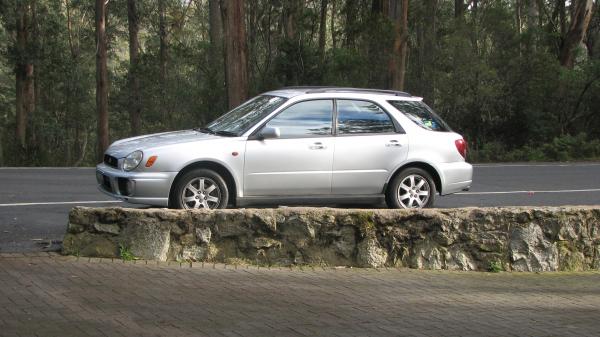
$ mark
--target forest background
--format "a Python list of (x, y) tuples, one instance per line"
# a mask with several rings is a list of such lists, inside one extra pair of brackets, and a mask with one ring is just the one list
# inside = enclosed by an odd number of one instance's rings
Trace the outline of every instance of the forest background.
[(134, 135), (199, 127), (256, 94), (285, 86), (308, 85), (330, 85), (403, 90), (424, 98), (455, 130), (465, 136), (470, 146), (469, 161), (587, 160), (600, 158), (600, 19), (599, 0), (206, 0), (0, 0), (0, 166), (94, 166), (111, 141)]

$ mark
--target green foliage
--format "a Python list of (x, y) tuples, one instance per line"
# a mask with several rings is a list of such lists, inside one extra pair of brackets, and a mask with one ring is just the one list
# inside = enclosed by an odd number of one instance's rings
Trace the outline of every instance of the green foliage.
[(596, 139), (589, 139), (585, 133), (581, 133), (575, 136), (568, 135), (555, 137), (551, 142), (542, 144), (530, 144), (514, 149), (509, 149), (501, 143), (497, 142), (486, 143), (477, 150), (470, 151), (469, 156), (469, 160), (473, 162), (508, 162), (531, 161), (566, 161), (589, 160), (600, 160), (600, 140)]
[(488, 267), (488, 271), (491, 272), (496, 273), (504, 271), (504, 268), (501, 261), (490, 261)]
[[(585, 41), (587, 49), (579, 48), (573, 69), (560, 66), (558, 57), (562, 36), (558, 21), (549, 16), (556, 10), (550, 2), (541, 2), (540, 26), (528, 27), (526, 21), (517, 28), (515, 1), (486, 1), (467, 8), (463, 17), (455, 18), (453, 1), (437, 1), (436, 13), (430, 12), (429, 1), (410, 1), (406, 85), (406, 91), (425, 98), (454, 129), (468, 140), (473, 161), (572, 160), (599, 159), (600, 126), (600, 11), (596, 10)], [(0, 165), (94, 165), (96, 142), (95, 61), (94, 2), (76, 0), (60, 1), (37, 0), (36, 5), (36, 23), (29, 28), (31, 43), (25, 55), (19, 55), (15, 43), (15, 2), (1, 2), (0, 7)], [(250, 95), (289, 85), (330, 85), (387, 88), (391, 85), (389, 67), (394, 51), (394, 22), (385, 12), (380, 1), (329, 1), (324, 54), (319, 50), (320, 1), (303, 1), (289, 23), (287, 17), (292, 1), (247, 0), (246, 5), (246, 22)], [(140, 83), (142, 134), (201, 126), (225, 112), (227, 99), (222, 44), (210, 43), (208, 1), (167, 1), (168, 56), (164, 98), (161, 91), (158, 10), (155, 2), (137, 2), (140, 20), (140, 62), (136, 69)], [(109, 40), (109, 120), (111, 141), (130, 136), (128, 20), (126, 1), (110, 1), (108, 5), (107, 31)], [(22, 58), (32, 60), (35, 68), (36, 110), (28, 118), (27, 147), (18, 146), (14, 136), (16, 108), (15, 63)], [(427, 26), (435, 18), (435, 31), (429, 36)], [(293, 25), (293, 34), (287, 35), (288, 23)]]
[(122, 260), (127, 261), (132, 261), (137, 259), (133, 254), (128, 247), (125, 246), (120, 244), (119, 247), (119, 255)]

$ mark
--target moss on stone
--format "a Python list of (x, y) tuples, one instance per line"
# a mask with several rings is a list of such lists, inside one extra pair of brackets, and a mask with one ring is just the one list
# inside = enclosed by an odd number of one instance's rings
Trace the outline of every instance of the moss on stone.
[(585, 265), (585, 259), (583, 255), (574, 243), (566, 241), (559, 241), (558, 245), (560, 269), (562, 271), (581, 271), (586, 270)]
[(362, 210), (357, 212), (354, 216), (354, 218), (356, 221), (354, 225), (358, 227), (364, 237), (366, 237), (373, 233), (376, 227), (374, 220), (374, 211), (364, 211)]

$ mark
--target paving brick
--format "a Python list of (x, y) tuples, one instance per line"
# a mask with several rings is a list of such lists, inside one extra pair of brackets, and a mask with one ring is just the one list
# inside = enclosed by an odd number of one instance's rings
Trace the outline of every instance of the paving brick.
[(600, 329), (600, 272), (577, 273), (509, 274), (436, 272), (393, 269), (267, 268), (204, 264), (185, 265), (139, 261), (126, 263), (108, 259), (80, 259), (55, 255), (0, 254), (0, 336), (48, 336), (52, 335), (71, 336), (261, 336), (274, 335), (297, 336), (406, 336), (559, 335), (596, 335)]

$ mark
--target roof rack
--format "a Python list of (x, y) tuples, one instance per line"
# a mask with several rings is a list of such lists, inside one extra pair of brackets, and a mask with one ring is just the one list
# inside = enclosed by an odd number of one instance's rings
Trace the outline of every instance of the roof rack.
[(400, 91), (391, 90), (375, 89), (360, 88), (344, 87), (322, 86), (294, 86), (290, 87), (285, 87), (281, 90), (305, 90), (305, 93), (309, 94), (314, 93), (324, 93), (337, 92), (346, 93), (350, 92), (361, 93), (367, 93), (398, 96), (407, 97), (411, 97), (412, 95), (408, 93)]

